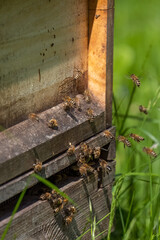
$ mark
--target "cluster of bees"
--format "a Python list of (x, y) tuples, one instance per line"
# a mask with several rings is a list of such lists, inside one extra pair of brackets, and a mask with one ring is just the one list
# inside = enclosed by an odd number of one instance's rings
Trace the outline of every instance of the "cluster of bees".
[[(70, 111), (76, 108), (79, 111), (81, 111), (81, 106), (80, 99), (78, 97), (72, 98), (70, 96), (66, 96), (63, 98), (64, 104), (63, 102), (63, 107), (65, 111)], [(58, 123), (56, 119), (55, 118), (51, 118), (47, 124), (49, 128), (56, 129), (58, 128)], [(87, 117), (88, 115), (88, 120), (91, 122), (95, 121), (94, 120), (94, 112), (92, 108), (88, 108), (86, 112)], [(84, 99), (87, 103), (91, 103), (91, 95), (89, 91), (90, 90), (85, 90), (83, 95)], [(29, 119), (38, 121), (39, 123), (40, 119), (38, 115), (34, 113), (30, 113), (28, 116)]]
[(63, 197), (54, 190), (50, 191), (52, 192), (46, 192), (40, 196), (40, 198), (42, 201), (47, 200), (50, 204), (55, 214), (61, 212), (62, 215), (64, 220), (64, 224), (67, 225), (71, 223), (73, 219), (75, 212), (76, 214), (76, 209), (73, 205), (69, 204), (67, 199)]
[[(88, 173), (93, 173), (96, 167), (98, 171), (102, 170), (104, 176), (107, 169), (107, 174), (109, 170), (110, 172), (111, 170), (111, 168), (106, 161), (100, 158), (101, 153), (101, 149), (99, 146), (95, 147), (93, 147), (89, 146), (86, 142), (82, 142), (80, 145), (79, 153), (77, 156), (77, 164), (74, 166), (72, 166), (72, 170), (77, 171), (79, 171), (79, 174), (83, 177), (87, 177), (88, 175)], [(68, 148), (67, 154), (70, 156), (74, 154), (75, 154), (75, 146), (70, 143), (69, 150)]]
[[(118, 141), (123, 143), (125, 148), (126, 145), (127, 147), (131, 147), (131, 143), (127, 138), (127, 137), (122, 136), (118, 136), (117, 139)], [(138, 143), (144, 140), (144, 138), (136, 134), (132, 133), (131, 133), (127, 136), (129, 137)], [(157, 155), (152, 148), (146, 147), (145, 148), (144, 146), (143, 151), (151, 157), (157, 157)], [(140, 87), (140, 81), (138, 77), (134, 74), (131, 74), (130, 77), (134, 83), (137, 87)], [(141, 105), (139, 107), (139, 111), (145, 113), (143, 114), (148, 114), (147, 108)]]

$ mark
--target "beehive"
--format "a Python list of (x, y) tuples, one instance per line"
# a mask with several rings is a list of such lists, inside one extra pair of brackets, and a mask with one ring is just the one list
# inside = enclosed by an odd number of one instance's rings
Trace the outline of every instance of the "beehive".
[[(111, 201), (111, 191), (114, 175), (115, 161), (115, 143), (114, 139), (107, 139), (102, 132), (107, 128), (114, 135), (116, 130), (112, 125), (112, 99), (113, 43), (113, 24), (114, 4), (113, 0), (66, 0), (62, 1), (54, 0), (30, 0), (26, 1), (14, 0), (8, 0), (1, 3), (0, 14), (1, 23), (0, 30), (1, 34), (0, 43), (0, 63), (1, 67), (0, 76), (0, 124), (2, 132), (0, 134), (0, 217), (0, 236), (7, 223), (16, 201), (16, 196), (21, 193), (28, 181), (29, 176), (33, 173), (33, 165), (37, 158), (44, 164), (40, 175), (48, 179), (76, 162), (76, 156), (69, 157), (66, 152), (69, 142), (73, 143), (78, 151), (80, 142), (86, 141), (94, 147), (99, 146), (107, 150), (102, 157), (109, 162), (112, 170), (102, 179), (102, 183), (99, 188), (99, 176), (96, 172), (86, 179), (80, 178), (72, 178), (63, 181), (61, 188), (78, 204), (78, 210), (72, 223), (66, 228), (63, 223), (61, 214), (55, 216), (47, 201), (41, 202), (34, 192), (38, 187), (38, 181), (34, 178), (27, 184), (30, 189), (27, 193), (21, 207), (17, 213), (9, 230), (6, 239), (75, 239), (82, 234), (89, 215), (88, 199), (90, 198), (98, 221), (109, 212)], [(76, 109), (71, 112), (66, 112), (63, 107), (63, 97), (68, 96), (74, 97), (78, 95), (81, 105), (81, 110)], [(92, 95), (92, 101), (88, 104), (82, 95), (87, 87)], [(52, 129), (47, 126), (49, 120), (54, 117), (58, 123), (58, 129)], [(107, 228), (108, 219), (101, 222), (97, 230), (97, 234)], [(86, 114), (88, 108), (93, 110), (95, 116), (92, 123)], [(38, 113), (39, 121), (27, 119), (30, 112)], [(84, 235), (83, 239), (90, 239), (89, 235)]]

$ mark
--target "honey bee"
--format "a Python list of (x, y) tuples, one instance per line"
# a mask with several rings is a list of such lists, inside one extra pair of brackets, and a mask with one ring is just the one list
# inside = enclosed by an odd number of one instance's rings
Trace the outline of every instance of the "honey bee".
[(123, 142), (124, 143), (124, 147), (127, 146), (127, 147), (131, 147), (131, 143), (130, 142), (126, 137), (122, 136), (118, 136), (118, 140), (119, 142)]
[(106, 130), (103, 132), (105, 137), (108, 139), (114, 139), (115, 138), (112, 133), (107, 130)]
[(29, 119), (38, 121), (39, 123), (39, 118), (37, 114), (33, 113), (30, 113), (28, 116)]
[(145, 113), (143, 114), (148, 114), (147, 108), (143, 107), (145, 106), (140, 105), (139, 107), (139, 111)]
[(82, 176), (87, 176), (87, 172), (94, 172), (94, 169), (86, 163), (82, 164), (79, 168), (79, 171)]
[(100, 156), (101, 152), (101, 148), (99, 147), (95, 147), (93, 150), (94, 159), (98, 159)]
[(66, 215), (68, 215), (75, 214), (77, 211), (75, 207), (71, 205), (72, 206), (68, 206), (65, 210)]
[(150, 156), (155, 158), (156, 156), (157, 158), (157, 155), (151, 148), (145, 147), (144, 146), (143, 151)]
[(42, 169), (42, 162), (41, 162), (37, 159), (36, 158), (36, 162), (37, 163), (33, 164), (34, 170), (35, 173), (40, 172)]
[(75, 153), (75, 146), (70, 143), (69, 144), (69, 148), (67, 152), (67, 155), (71, 156), (72, 155)]
[(88, 116), (89, 121), (92, 122), (94, 121), (94, 113), (93, 109), (89, 108), (88, 108), (86, 113)]
[(66, 96), (63, 98), (64, 104), (63, 106), (65, 110), (70, 110), (74, 108), (75, 108), (76, 104), (75, 100), (68, 96)]
[(53, 129), (58, 127), (58, 124), (56, 119), (53, 118), (49, 121), (48, 126), (48, 127)]
[(72, 221), (73, 220), (73, 216), (71, 214), (70, 216), (66, 216), (64, 219), (64, 221), (65, 225), (69, 225)]
[(134, 140), (137, 142), (143, 141), (144, 139), (144, 138), (136, 134), (131, 133), (129, 136)]
[(54, 209), (54, 213), (58, 213), (59, 212), (63, 209), (64, 205), (62, 203), (61, 205), (55, 208)]
[(52, 197), (51, 193), (47, 192), (43, 194), (40, 196), (41, 201), (42, 200), (43, 201), (44, 200), (48, 200), (49, 202), (52, 198)]
[(109, 164), (104, 160), (102, 159), (99, 159), (99, 163), (102, 169), (103, 176), (105, 177), (105, 171), (107, 168), (107, 174), (110, 170), (111, 172), (111, 167), (107, 165)]
[(81, 105), (80, 100), (77, 96), (75, 99), (75, 104), (76, 108), (80, 111), (81, 109)]
[(87, 145), (87, 144), (82, 142), (80, 145), (80, 148), (84, 156), (85, 157), (89, 157), (89, 160), (92, 156), (92, 148)]
[(140, 87), (140, 80), (139, 79), (135, 74), (131, 74), (130, 77), (133, 81), (137, 87)]
[(79, 155), (78, 162), (82, 164), (86, 162), (85, 156), (81, 153)]
[(88, 89), (87, 88), (84, 92), (84, 100), (88, 103), (92, 102), (91, 101), (91, 95)]

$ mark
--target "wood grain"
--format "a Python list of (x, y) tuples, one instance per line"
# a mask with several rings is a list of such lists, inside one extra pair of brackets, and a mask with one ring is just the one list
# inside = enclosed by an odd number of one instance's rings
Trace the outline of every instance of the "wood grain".
[(94, 95), (105, 109), (106, 117), (105, 115), (107, 127), (112, 126), (112, 91), (113, 63), (112, 65), (113, 59), (113, 11), (114, 1), (100, 0), (93, 0), (95, 1), (89, 0), (89, 39), (88, 62), (88, 84), (89, 88)]
[[(0, 41), (0, 125), (7, 127), (27, 118), (28, 113), (33, 112), (40, 112), (49, 108), (62, 101), (63, 94), (59, 95), (59, 89), (62, 93), (62, 85), (64, 92), (76, 94), (77, 90), (77, 85), (79, 81), (83, 84), (83, 79), (75, 79), (75, 70), (78, 69), (82, 72), (84, 79), (87, 68), (87, 56), (88, 34), (88, 15), (87, 0), (71, 0), (67, 1), (51, 0), (29, 0), (26, 2), (19, 0), (10, 0), (6, 1), (2, 0), (0, 4), (0, 33), (1, 31)], [(39, 76), (39, 70), (41, 76)], [(66, 84), (64, 87), (64, 81)]]
[[(7, 235), (8, 240), (12, 239), (14, 235), (19, 239), (23, 240), (34, 239), (56, 239), (73, 239), (75, 240), (82, 232), (87, 222), (87, 217), (89, 217), (89, 197), (93, 206), (93, 211), (96, 216), (96, 221), (100, 220), (103, 217), (108, 213), (110, 208), (111, 202), (111, 191), (114, 172), (114, 164), (113, 162), (112, 172), (107, 175), (106, 173), (106, 179), (104, 179), (104, 184), (103, 188), (98, 189), (98, 177), (97, 173), (91, 174), (88, 180), (83, 179), (75, 180), (65, 185), (61, 190), (67, 194), (74, 200), (77, 205), (77, 212), (73, 221), (68, 227), (64, 226), (63, 222), (62, 213), (54, 215), (52, 209), (47, 201), (38, 201), (23, 209), (16, 213), (12, 224)], [(106, 218), (100, 225), (97, 229), (96, 234), (100, 231), (101, 232), (107, 228), (108, 224), (108, 218)], [(0, 235), (1, 235), (9, 219), (9, 218), (0, 221)], [(83, 239), (90, 239), (90, 234), (83, 237)], [(90, 227), (88, 224), (86, 230)]]
[[(20, 123), (0, 133), (0, 140), (1, 144), (0, 153), (0, 184), (4, 183), (21, 174), (24, 173), (32, 168), (36, 158), (43, 162), (64, 151), (68, 149), (69, 143), (77, 144), (84, 140), (85, 140), (99, 132), (104, 129), (104, 113), (101, 107), (97, 103), (93, 101), (89, 104), (84, 101), (83, 96), (79, 95), (82, 107), (81, 112), (76, 109), (71, 112), (67, 113), (64, 109), (62, 103), (38, 115), (40, 119), (39, 122), (30, 119)], [(47, 126), (48, 123), (51, 118), (55, 118), (58, 123), (58, 129), (56, 130), (52, 129)], [(86, 113), (89, 106), (93, 109), (95, 118), (93, 123), (90, 122)]]
[[(5, 183), (1, 186), (0, 187), (0, 203), (1, 203), (14, 196), (22, 191), (27, 184), (28, 188), (31, 187), (37, 183), (39, 181), (35, 178), (32, 178), (32, 180), (28, 181), (31, 176), (33, 172), (33, 170), (27, 173), (22, 175), (23, 176), (18, 177), (11, 181), (5, 184)], [(43, 168), (41, 172), (39, 173), (42, 177), (47, 178), (48, 178), (53, 175), (67, 167), (76, 162), (76, 156), (77, 156), (79, 152), (80, 147), (79, 144), (76, 148), (75, 155), (71, 156), (68, 156), (66, 152), (58, 157), (52, 159), (48, 162), (44, 164), (43, 163)], [(102, 147), (110, 142), (109, 147), (109, 152), (107, 158), (109, 160), (113, 160), (115, 157), (115, 144), (113, 149), (113, 146), (112, 148), (113, 140), (111, 141), (104, 136), (103, 133), (100, 133), (86, 141), (91, 147), (95, 147), (99, 146)], [(108, 130), (114, 135), (115, 133), (115, 128), (113, 127)]]

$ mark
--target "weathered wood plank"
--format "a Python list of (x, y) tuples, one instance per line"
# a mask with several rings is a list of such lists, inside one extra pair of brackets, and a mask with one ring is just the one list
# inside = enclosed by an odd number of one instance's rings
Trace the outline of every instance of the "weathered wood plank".
[[(55, 235), (57, 239), (74, 239), (79, 236), (82, 232), (84, 228), (87, 221), (87, 216), (89, 216), (89, 208), (88, 201), (90, 197), (93, 206), (93, 210), (97, 216), (97, 220), (99, 220), (109, 212), (111, 201), (111, 190), (114, 172), (114, 168), (115, 162), (113, 162), (112, 170), (113, 171), (106, 175), (106, 180), (104, 180), (104, 187), (99, 189), (97, 188), (98, 184), (98, 176), (96, 173), (91, 175), (88, 180), (82, 179), (76, 180), (69, 183), (64, 186), (61, 190), (68, 194), (76, 203), (78, 212), (77, 212), (73, 221), (68, 227), (65, 227), (63, 223), (62, 215), (60, 214), (54, 216), (52, 209), (47, 201), (38, 201), (16, 213), (15, 217), (7, 235), (7, 239), (11, 239), (16, 235), (17, 239), (26, 240), (30, 237), (34, 239), (39, 239), (38, 237), (40, 236), (45, 239), (54, 239)], [(9, 218), (0, 221), (0, 235), (1, 235), (9, 219)], [(100, 227), (100, 231), (104, 230), (107, 227), (106, 223), (109, 222), (105, 219), (102, 223)], [(90, 239), (86, 237), (85, 239)]]
[[(31, 171), (7, 183), (0, 186), (0, 203), (1, 203), (19, 193), (23, 190), (26, 185), (28, 185), (28, 188), (34, 185), (38, 182), (38, 180), (32, 177), (32, 181), (28, 181), (29, 178), (33, 172), (34, 171)], [(39, 173), (42, 177), (47, 178), (48, 178), (53, 175), (67, 167), (76, 162), (76, 157), (79, 151), (80, 147), (78, 144), (75, 151), (75, 155), (71, 156), (68, 156), (67, 153), (63, 154), (60, 156), (56, 158), (51, 160), (43, 165), (43, 168), (41, 173)], [(86, 141), (90, 146), (94, 147), (98, 146), (102, 147), (107, 144), (110, 143), (109, 148), (108, 160), (113, 160), (115, 157), (115, 149), (111, 146), (110, 139), (108, 139), (102, 134), (104, 133), (100, 133)], [(108, 130), (114, 135), (115, 133), (115, 127), (113, 127)]]
[(89, 0), (89, 39), (88, 62), (88, 86), (91, 91), (105, 109), (106, 117), (105, 115), (107, 126), (108, 127), (112, 125), (112, 79), (113, 63), (112, 65), (113, 59), (113, 11), (114, 1), (110, 0)]
[[(41, 112), (51, 107), (61, 101), (61, 97), (66, 93), (76, 93), (76, 89), (77, 81), (74, 77), (75, 68), (79, 68), (84, 74), (87, 70), (87, 57), (88, 35), (88, 0), (73, 0), (67, 1), (51, 0), (29, 0), (26, 2), (19, 0), (0, 1), (0, 33), (1, 31), (0, 41), (0, 125), (8, 127), (26, 118), (29, 112)], [(82, 85), (82, 79), (79, 79)]]
[[(88, 104), (84, 100), (82, 96), (79, 96), (83, 110), (79, 111), (77, 109), (70, 113), (67, 113), (64, 109), (62, 103), (56, 106), (39, 114), (40, 121), (27, 120), (16, 125), (0, 133), (0, 140), (1, 144), (0, 151), (0, 184), (4, 183), (9, 180), (31, 169), (36, 158), (43, 162), (64, 151), (68, 148), (69, 141), (74, 144), (77, 144), (101, 131), (105, 128), (104, 123), (104, 113), (101, 107), (94, 101)], [(55, 118), (58, 122), (58, 129), (56, 130), (49, 128), (47, 124), (51, 118)], [(86, 113), (89, 106), (93, 109), (95, 118), (93, 123), (90, 122)]]

